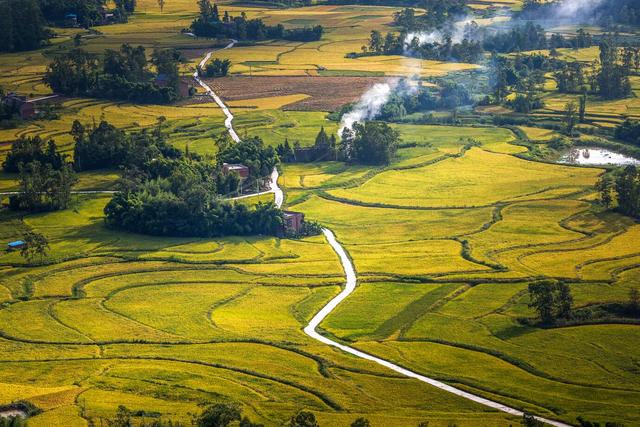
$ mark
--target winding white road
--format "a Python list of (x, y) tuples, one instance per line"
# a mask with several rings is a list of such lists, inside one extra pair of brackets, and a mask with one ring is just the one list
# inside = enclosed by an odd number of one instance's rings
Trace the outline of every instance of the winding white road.
[[(328, 242), (339, 258), (345, 274), (346, 280), (344, 289), (324, 306), (310, 321), (304, 329), (305, 333), (312, 338), (327, 345), (334, 347), (357, 357), (374, 362), (407, 377), (418, 380), (458, 396), (480, 404), (521, 418), (525, 413), (516, 409), (465, 391), (407, 369), (388, 361), (332, 340), (317, 332), (317, 328), (330, 313), (356, 289), (357, 278), (354, 266), (347, 252), (338, 241), (331, 230), (323, 227), (323, 233)], [(240, 139), (233, 128), (233, 116), (228, 108), (212, 89), (201, 80), (196, 70), (194, 78), (207, 92), (221, 108), (226, 116), (225, 125), (234, 141), (238, 142)], [(281, 207), (284, 200), (284, 194), (278, 183), (279, 172), (274, 168), (271, 178), (270, 190), (259, 194), (274, 193), (276, 206)], [(538, 420), (556, 427), (571, 427), (571, 425), (541, 417), (534, 417)], [(200, 64), (201, 69), (210, 58), (214, 51), (208, 53)], [(233, 47), (236, 42), (234, 39), (224, 50)], [(256, 194), (248, 196), (240, 196), (245, 197), (255, 196)]]
[[(197, 68), (193, 75), (196, 82), (200, 85), (222, 110), (226, 117), (225, 122), (225, 126), (234, 142), (239, 142), (240, 139), (233, 127), (232, 122), (234, 117), (231, 113), (229, 109), (215, 92), (200, 78), (198, 70)], [(199, 69), (204, 69), (205, 65), (210, 59), (212, 55), (216, 50), (209, 52), (199, 64)], [(218, 51), (229, 49), (233, 47), (237, 42), (237, 40), (232, 40), (229, 44), (223, 48), (217, 50)]]

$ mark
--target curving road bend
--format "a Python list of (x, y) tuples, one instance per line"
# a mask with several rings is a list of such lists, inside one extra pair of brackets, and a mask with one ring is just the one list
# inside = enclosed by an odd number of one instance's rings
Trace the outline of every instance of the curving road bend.
[[(337, 240), (333, 232), (327, 228), (323, 228), (323, 234), (334, 251), (338, 256), (345, 274), (346, 281), (344, 289), (324, 306), (310, 321), (304, 329), (305, 334), (314, 339), (325, 344), (339, 349), (354, 356), (376, 363), (407, 377), (415, 379), (458, 396), (480, 404), (521, 418), (525, 413), (516, 409), (465, 391), (429, 377), (419, 374), (388, 361), (332, 340), (317, 332), (317, 328), (324, 319), (343, 301), (356, 289), (357, 278), (354, 266), (347, 252)], [(233, 116), (228, 108), (209, 86), (200, 79), (197, 70), (194, 74), (195, 81), (201, 85), (220, 107), (226, 116), (225, 125), (230, 135), (234, 141), (239, 143), (240, 139), (233, 128)], [(271, 177), (270, 190), (259, 194), (274, 193), (275, 205), (279, 208), (283, 206), (284, 194), (278, 184), (279, 172), (274, 168)], [(537, 420), (556, 427), (572, 427), (568, 424), (536, 416)], [(200, 64), (201, 69), (211, 57), (214, 51), (207, 54)], [(232, 48), (237, 41), (234, 40), (222, 50)]]

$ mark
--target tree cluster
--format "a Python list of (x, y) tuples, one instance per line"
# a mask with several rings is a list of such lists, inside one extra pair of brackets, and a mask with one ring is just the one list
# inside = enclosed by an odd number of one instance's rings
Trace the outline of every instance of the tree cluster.
[[(613, 28), (619, 25), (640, 25), (640, 4), (635, 0), (604, 0), (594, 4), (593, 7), (577, 11), (581, 20), (605, 26), (607, 28)], [(520, 17), (524, 19), (548, 19), (557, 15), (558, 9), (562, 5), (562, 1), (524, 0)]]
[(19, 189), (18, 194), (10, 197), (10, 208), (14, 210), (26, 210), (34, 212), (65, 209), (71, 203), (71, 188), (77, 181), (73, 168), (64, 155), (58, 153), (56, 144), (52, 139), (46, 142), (38, 136), (34, 137), (23, 137), (15, 140), (2, 165), (5, 172), (18, 173)]
[(573, 300), (569, 286), (562, 282), (554, 280), (542, 280), (529, 284), (528, 289), (530, 301), (529, 306), (537, 311), (541, 321), (544, 324), (552, 324), (559, 319), (568, 319), (571, 315), (571, 311)]
[(110, 168), (130, 168), (134, 167), (143, 170), (149, 169), (154, 160), (158, 162), (183, 159), (183, 152), (168, 144), (160, 129), (156, 128), (151, 131), (146, 129), (128, 134), (103, 120), (98, 125), (87, 128), (76, 120), (72, 125), (71, 134), (75, 140), (74, 155), (74, 167), (77, 171), (81, 171)]
[[(150, 134), (144, 131), (124, 138), (108, 124), (102, 124), (89, 135), (84, 137), (89, 147), (94, 146), (98, 152), (104, 153), (112, 166), (120, 161), (125, 170), (117, 192), (105, 208), (106, 222), (109, 226), (133, 232), (155, 235), (211, 237), (229, 235), (278, 234), (282, 225), (282, 212), (271, 203), (260, 203), (254, 208), (224, 200), (227, 195), (237, 194), (240, 183), (239, 175), (223, 173), (222, 163), (242, 163), (248, 166), (254, 182), (260, 182), (259, 178), (269, 175), (278, 161), (274, 148), (265, 146), (258, 137), (237, 143), (219, 144), (220, 150), (216, 164), (190, 154), (186, 156), (167, 145), (158, 129)], [(120, 143), (114, 147), (108, 148), (113, 135)], [(90, 155), (93, 150), (89, 148), (85, 151)]]
[[(47, 69), (44, 80), (54, 92), (72, 96), (84, 96), (132, 101), (138, 103), (150, 103), (165, 104), (177, 100), (179, 79), (178, 66), (180, 55), (174, 50), (153, 50), (152, 63), (157, 70), (157, 74), (150, 71), (144, 48), (140, 46), (134, 47), (124, 43), (118, 51), (107, 49), (101, 62), (96, 56), (81, 49), (75, 49), (54, 59)], [(163, 84), (158, 83), (158, 79), (163, 79)]]
[(424, 10), (424, 13), (417, 15), (412, 7), (409, 7), (394, 13), (394, 24), (401, 27), (408, 32), (413, 31), (418, 31), (431, 30), (442, 27), (451, 22), (457, 17), (467, 14), (468, 10), (467, 2), (463, 0), (421, 0), (416, 2), (416, 6)]
[[(620, 49), (618, 47), (613, 37), (602, 41), (599, 46), (600, 54), (599, 53), (600, 66), (595, 78), (597, 85), (597, 91), (600, 96), (605, 99), (618, 99), (628, 97), (631, 93), (631, 86), (629, 78), (631, 70), (631, 61), (627, 62), (622, 60)], [(640, 66), (640, 58), (638, 62)]]
[(200, 77), (201, 76), (210, 78), (215, 77), (222, 77), (227, 76), (232, 64), (230, 59), (225, 59), (215, 58), (214, 60), (207, 64), (204, 70), (200, 68), (198, 69)]
[(49, 211), (66, 209), (71, 204), (71, 188), (78, 181), (71, 165), (67, 163), (56, 169), (49, 163), (42, 163), (36, 160), (26, 164), (20, 163), (19, 168), (19, 187), (18, 194), (10, 197), (9, 207), (13, 210), (26, 210), (32, 212)]
[(226, 10), (222, 17), (216, 4), (212, 5), (210, 0), (198, 0), (200, 11), (198, 18), (192, 22), (191, 27), (192, 32), (200, 37), (222, 38), (244, 40), (283, 39), (293, 41), (307, 42), (320, 40), (324, 31), (321, 25), (310, 27), (287, 29), (281, 24), (274, 26), (268, 26), (260, 18), (249, 19), (243, 11), (240, 16), (231, 16)]
[(351, 128), (344, 128), (341, 137), (341, 141), (338, 147), (342, 159), (348, 162), (358, 163), (372, 165), (386, 165), (390, 164), (397, 150), (400, 137), (398, 131), (392, 128), (384, 122), (372, 121), (368, 121), (361, 123), (355, 122)]
[(241, 163), (248, 167), (251, 176), (257, 179), (269, 177), (279, 160), (276, 152), (274, 148), (270, 146), (265, 146), (264, 142), (257, 136), (252, 138), (248, 138), (236, 143), (219, 144), (220, 150), (217, 155), (218, 164), (229, 163)]
[(634, 145), (640, 146), (640, 121), (630, 119), (626, 119), (623, 123), (617, 126), (615, 130), (615, 137), (621, 140)]
[(335, 160), (337, 157), (337, 140), (335, 135), (329, 136), (322, 126), (312, 146), (303, 148), (300, 145), (299, 141), (294, 141), (293, 148), (287, 139), (276, 147), (276, 151), (281, 161), (286, 162), (311, 162)]
[(30, 137), (21, 136), (13, 142), (11, 148), (7, 154), (2, 165), (5, 172), (12, 173), (19, 173), (21, 165), (25, 165), (32, 162), (37, 162), (51, 165), (53, 169), (58, 170), (63, 166), (66, 161), (66, 156), (58, 153), (56, 143), (52, 140), (45, 142), (40, 136)]
[(23, 51), (36, 49), (48, 43), (49, 39), (53, 36), (52, 32), (45, 27), (46, 23), (39, 6), (37, 0), (0, 0), (0, 47), (0, 52), (4, 52)]
[[(617, 210), (621, 213), (628, 216), (640, 219), (640, 171), (636, 166), (630, 165), (620, 171), (615, 180), (615, 192), (617, 203)], [(601, 190), (611, 194), (611, 188), (606, 187)], [(612, 199), (611, 195), (604, 198)]]
[(363, 54), (405, 55), (422, 59), (438, 60), (442, 61), (475, 62), (481, 59), (483, 51), (481, 43), (465, 38), (461, 42), (453, 43), (451, 36), (445, 36), (442, 41), (425, 42), (421, 44), (418, 37), (414, 37), (406, 44), (407, 35), (405, 31), (396, 36), (393, 32), (389, 32), (383, 37), (381, 33), (377, 30), (372, 30), (368, 43), (363, 49)]

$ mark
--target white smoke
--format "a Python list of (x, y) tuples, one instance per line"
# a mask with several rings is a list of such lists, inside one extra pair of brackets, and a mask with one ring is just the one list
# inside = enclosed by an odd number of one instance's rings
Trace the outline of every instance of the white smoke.
[(426, 43), (443, 43), (448, 36), (453, 43), (460, 43), (467, 35), (470, 25), (474, 24), (474, 18), (467, 16), (456, 21), (446, 30), (436, 30), (428, 32), (408, 32), (404, 41), (405, 49), (409, 47), (413, 40), (417, 39), (419, 45), (422, 45)]
[(344, 115), (342, 119), (339, 131), (340, 136), (345, 128), (351, 129), (354, 123), (374, 119), (379, 113), (397, 87), (400, 79), (394, 78), (382, 83), (375, 84), (364, 93), (352, 110)]
[(548, 17), (548, 19), (559, 20), (573, 20), (580, 19), (587, 16), (596, 8), (603, 3), (603, 0), (566, 0), (559, 2), (553, 17)]
[(389, 100), (392, 95), (405, 96), (415, 95), (418, 91), (420, 84), (420, 80), (418, 75), (408, 78), (405, 77), (401, 78), (396, 77), (387, 79), (385, 82), (375, 84), (364, 93), (352, 109), (352, 110), (343, 115), (338, 133), (341, 137), (344, 128), (352, 129), (354, 123), (372, 120), (379, 116), (384, 106)]

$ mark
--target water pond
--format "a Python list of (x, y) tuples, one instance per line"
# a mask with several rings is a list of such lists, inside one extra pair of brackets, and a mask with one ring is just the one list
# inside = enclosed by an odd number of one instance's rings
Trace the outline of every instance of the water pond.
[(565, 163), (583, 165), (617, 165), (621, 166), (630, 165), (640, 165), (640, 160), (636, 159), (632, 157), (603, 148), (593, 147), (573, 147), (565, 152), (559, 159), (559, 163)]

